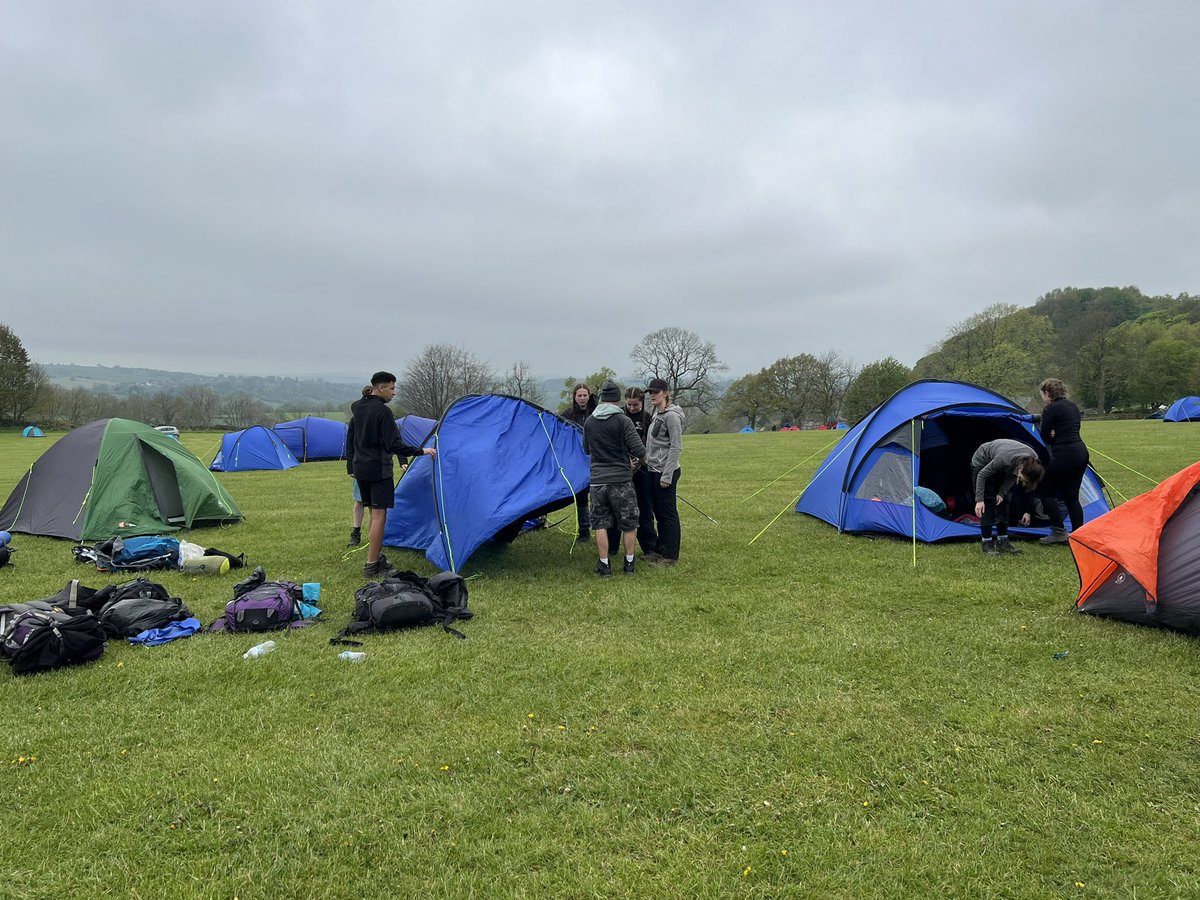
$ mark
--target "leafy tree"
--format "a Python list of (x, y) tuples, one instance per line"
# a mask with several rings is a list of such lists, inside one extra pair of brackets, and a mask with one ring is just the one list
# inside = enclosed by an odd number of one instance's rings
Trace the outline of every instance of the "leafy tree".
[(35, 385), (30, 373), (31, 365), (28, 355), (20, 339), (8, 326), (0, 322), (0, 422), (18, 423), (24, 419), (26, 412), (36, 404)]
[(916, 373), (919, 377), (954, 379), (971, 382), (1009, 396), (1018, 397), (1033, 394), (1054, 352), (1053, 326), (1049, 318), (1011, 304), (994, 304), (952, 327), (948, 336), (929, 354), (917, 362)]
[(847, 390), (844, 402), (844, 413), (846, 420), (852, 423), (856, 422), (881, 403), (913, 380), (913, 371), (892, 357), (888, 357), (864, 366)]
[(720, 361), (713, 343), (702, 339), (693, 332), (675, 327), (666, 327), (646, 335), (630, 353), (630, 358), (639, 366), (634, 376), (645, 381), (655, 377), (664, 379), (667, 383), (673, 400), (681, 406), (709, 410), (717, 401), (719, 393), (712, 379), (715, 374), (726, 371), (728, 367)]
[(488, 363), (478, 358), (462, 347), (444, 343), (426, 345), (418, 356), (410, 362), (400, 379), (399, 389), (404, 408), (415, 415), (438, 419), (451, 403), (464, 395), (489, 392), (495, 389), (496, 379)]
[(803, 353), (796, 356), (779, 359), (766, 369), (763, 374), (764, 389), (772, 410), (777, 413), (788, 423), (799, 425), (812, 417), (815, 403), (814, 387), (820, 366), (818, 359), (811, 354)]
[(813, 373), (810, 394), (812, 400), (814, 418), (822, 422), (831, 422), (837, 419), (841, 411), (846, 391), (857, 373), (853, 363), (835, 350), (830, 350), (817, 357), (817, 365)]
[(728, 388), (720, 401), (720, 415), (724, 420), (735, 422), (738, 428), (744, 423), (756, 429), (772, 409), (771, 399), (766, 388), (766, 369), (737, 378)]

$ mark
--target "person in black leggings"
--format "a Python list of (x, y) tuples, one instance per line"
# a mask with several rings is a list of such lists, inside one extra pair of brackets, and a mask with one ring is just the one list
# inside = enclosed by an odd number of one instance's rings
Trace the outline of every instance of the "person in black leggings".
[(1050, 378), (1040, 384), (1041, 396), (1046, 404), (1041, 417), (1040, 433), (1051, 454), (1051, 460), (1041, 484), (1040, 492), (1045, 510), (1051, 522), (1051, 533), (1038, 541), (1043, 544), (1068, 543), (1068, 537), (1059, 501), (1065, 504), (1073, 531), (1083, 525), (1083, 512), (1079, 497), (1082, 481), (1090, 460), (1089, 452), (1080, 435), (1081, 415), (1079, 408), (1067, 396), (1062, 380)]

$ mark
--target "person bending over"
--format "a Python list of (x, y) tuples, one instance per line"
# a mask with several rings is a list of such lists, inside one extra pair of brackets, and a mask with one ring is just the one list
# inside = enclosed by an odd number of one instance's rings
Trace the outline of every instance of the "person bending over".
[[(975, 513), (980, 519), (982, 550), (985, 555), (1020, 554), (1020, 550), (1010, 543), (1008, 533), (1008, 500), (1013, 487), (1019, 483), (1026, 490), (1034, 490), (1045, 472), (1035, 450), (1028, 445), (1015, 440), (1000, 439), (985, 443), (976, 450), (971, 461), (972, 475), (976, 500)], [(995, 540), (991, 539), (993, 526), (996, 532)]]

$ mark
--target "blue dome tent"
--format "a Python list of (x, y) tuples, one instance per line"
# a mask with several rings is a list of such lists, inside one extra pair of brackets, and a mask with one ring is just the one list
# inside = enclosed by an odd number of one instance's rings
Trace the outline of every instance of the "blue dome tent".
[(44, 433), (43, 430), (36, 426), (31, 425), (25, 427), (22, 431), (22, 437), (44, 437)]
[(344, 459), (348, 429), (347, 423), (312, 416), (307, 416), (296, 420), (274, 424), (273, 429), (282, 439), (297, 460), (303, 462)]
[(300, 464), (276, 432), (261, 426), (253, 426), (242, 431), (228, 433), (223, 436), (220, 449), (209, 467), (210, 471), (222, 471), (227, 472), (261, 470), (283, 470), (295, 467)]
[(402, 441), (410, 446), (422, 446), (425, 440), (433, 431), (437, 424), (437, 420), (414, 415), (407, 415), (395, 420), (401, 435)]
[(528, 519), (573, 504), (575, 495), (589, 488), (589, 459), (583, 452), (581, 429), (538, 406), (514, 397), (489, 394), (464, 396), (450, 405), (423, 443), (436, 449), (438, 457), (420, 456), (413, 461), (395, 489), (395, 508), (389, 512), (384, 539), (385, 545), (421, 550), (439, 569), (457, 571), (481, 544), (490, 539), (513, 540)]
[(1200, 421), (1200, 397), (1194, 396), (1188, 396), (1176, 400), (1162, 416), (1164, 422), (1193, 422)]
[[(973, 512), (971, 508), (958, 508), (959, 502), (974, 507), (969, 459), (980, 444), (1000, 438), (1019, 440), (1035, 448), (1045, 463), (1049, 456), (1028, 412), (1001, 395), (975, 385), (953, 381), (922, 380), (910, 384), (879, 405), (850, 429), (823, 462), (795, 509), (835, 525), (840, 531), (890, 533), (928, 542), (979, 536), (978, 524), (954, 521), (949, 515)], [(1109, 511), (1099, 479), (1090, 469), (1086, 474), (1079, 494), (1086, 522)], [(955, 499), (954, 508), (940, 515), (925, 504), (940, 505), (944, 498)], [(1046, 534), (1049, 528), (1010, 527), (1012, 533)]]

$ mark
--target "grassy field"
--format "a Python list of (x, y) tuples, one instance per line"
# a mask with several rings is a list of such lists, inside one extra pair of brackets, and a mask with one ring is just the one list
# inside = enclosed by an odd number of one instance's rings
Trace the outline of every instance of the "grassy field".
[[(203, 635), (152, 650), (113, 643), (99, 663), (25, 679), (0, 672), (0, 760), (6, 767), (5, 897), (759, 896), (764, 897), (1152, 897), (1200, 895), (1195, 836), (1200, 825), (1200, 710), (1195, 703), (1200, 657), (1193, 639), (1079, 616), (1070, 610), (1079, 583), (1067, 548), (1028, 545), (1022, 558), (983, 559), (975, 543), (917, 547), (901, 540), (843, 536), (826, 524), (787, 512), (751, 546), (749, 541), (802, 491), (833, 436), (825, 432), (686, 437), (680, 493), (721, 523), (715, 526), (682, 503), (683, 559), (678, 568), (596, 580), (592, 546), (571, 549), (571, 523), (477, 552), (464, 566), (476, 615), (463, 642), (434, 629), (366, 637), (366, 662), (345, 664), (327, 641), (350, 617), (363, 554), (345, 558), (351, 487), (340, 463), (308, 464), (288, 472), (220, 475), (248, 517), (238, 526), (194, 532), (193, 541), (245, 553), (272, 577), (321, 582), (325, 624), (279, 637), (275, 654), (243, 662), (254, 635)], [(1133, 496), (1197, 458), (1198, 428), (1136, 421), (1086, 425), (1095, 465), (1123, 496)], [(46, 597), (74, 576), (95, 587), (116, 579), (75, 565), (67, 542), (16, 535), (14, 565), (0, 570), (0, 601)], [(157, 575), (206, 622), (218, 617), (236, 579)], [(0, 435), (0, 499), (48, 443)], [(423, 556), (390, 551), (398, 567), (433, 574)], [(194, 451), (211, 453), (212, 435), (183, 435)]]

